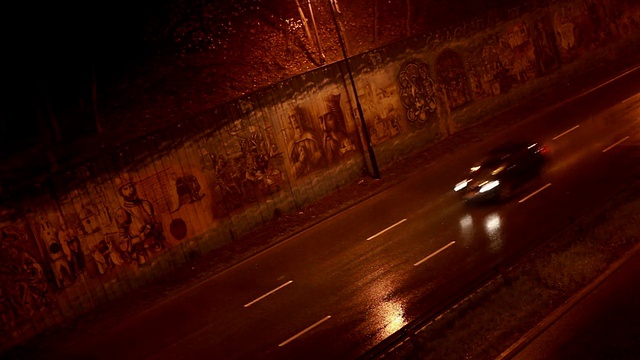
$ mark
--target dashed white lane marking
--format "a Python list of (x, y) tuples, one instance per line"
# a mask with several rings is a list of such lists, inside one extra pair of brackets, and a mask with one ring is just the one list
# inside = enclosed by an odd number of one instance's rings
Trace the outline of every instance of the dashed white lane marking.
[(580, 125), (577, 125), (572, 128), (568, 130), (567, 130), (560, 134), (554, 137), (553, 140), (555, 140), (563, 136), (580, 127)]
[(449, 247), (455, 244), (455, 241), (451, 241), (450, 243), (444, 246), (435, 252), (426, 257), (414, 264), (414, 266), (417, 266), (435, 256)]
[(287, 340), (277, 346), (281, 347), (301, 336), (307, 332), (318, 326), (322, 323), (332, 317), (329, 315), (315, 323)]
[(290, 281), (287, 282), (274, 289), (263, 295), (248, 303), (244, 305), (245, 308), (250, 306), (259, 301), (274, 293), (288, 285), (292, 283), (291, 279)]
[(604, 152), (602, 153), (606, 152), (614, 147), (627, 140), (628, 138), (629, 140), (629, 136), (627, 136), (612, 145), (601, 151)]
[(615, 81), (620, 78), (621, 78), (632, 72), (637, 70), (639, 67), (635, 67), (621, 74), (616, 77), (609, 80), (585, 92), (584, 94), (587, 94), (596, 90), (606, 85)]
[(384, 233), (389, 230), (406, 221), (407, 221), (407, 219), (403, 219), (383, 230), (373, 235), (366, 239), (368, 241)]
[(519, 203), (523, 203), (524, 202), (535, 195), (547, 188), (547, 187), (551, 186), (551, 183), (549, 183), (527, 196), (518, 201)]

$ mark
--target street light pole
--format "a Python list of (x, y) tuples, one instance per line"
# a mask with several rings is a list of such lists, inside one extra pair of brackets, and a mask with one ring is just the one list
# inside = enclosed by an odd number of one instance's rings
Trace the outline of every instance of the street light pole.
[(373, 173), (373, 177), (376, 179), (380, 179), (380, 174), (375, 154), (368, 129), (366, 124), (362, 107), (360, 103), (356, 86), (353, 76), (345, 45), (336, 15), (336, 0), (329, 0), (333, 18), (340, 46), (342, 51), (350, 81), (355, 100), (358, 113), (363, 131), (369, 157)]

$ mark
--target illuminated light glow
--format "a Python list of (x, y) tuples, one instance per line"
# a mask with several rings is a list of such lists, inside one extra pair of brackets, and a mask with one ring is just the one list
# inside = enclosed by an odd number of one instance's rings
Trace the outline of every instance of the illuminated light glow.
[(267, 293), (244, 305), (245, 308), (250, 306), (259, 301), (274, 293), (288, 285), (292, 283), (292, 281), (289, 281), (285, 283)]
[(398, 298), (392, 295), (397, 287), (397, 280), (391, 279), (385, 277), (371, 283), (372, 284), (364, 289), (364, 295), (368, 297), (371, 304), (375, 304), (371, 308), (370, 316), (368, 316), (374, 326), (380, 331), (376, 331), (375, 339), (382, 341), (408, 323), (406, 319), (405, 312), (406, 305), (403, 297)]
[(406, 217), (405, 219), (401, 220), (385, 229), (373, 235), (366, 239), (368, 241), (384, 233), (389, 230), (406, 221), (407, 221)]
[(473, 218), (471, 215), (467, 214), (459, 220), (460, 229), (461, 237), (466, 241), (472, 241), (473, 239), (473, 234), (474, 230), (473, 223)]
[(537, 151), (540, 153), (544, 155), (548, 154), (549, 152), (549, 148), (546, 146), (541, 146), (539, 150)]
[(481, 193), (483, 193), (491, 190), (499, 185), (501, 183), (497, 180), (492, 181), (488, 182), (487, 182), (482, 185), (479, 191)]
[(301, 336), (307, 332), (318, 326), (327, 320), (332, 317), (329, 315), (315, 323), (287, 340), (277, 346), (281, 347)]
[(529, 149), (531, 149), (537, 145), (537, 143), (532, 143), (534, 144), (529, 145), (528, 148)]
[(478, 170), (482, 167), (480, 166), (475, 166), (470, 168), (471, 172), (479, 171)]
[(501, 222), (500, 219), (499, 215), (498, 215), (494, 213), (494, 214), (489, 215), (485, 220), (485, 228), (488, 234), (492, 235), (496, 233), (496, 231), (500, 229)]
[(524, 198), (518, 201), (519, 203), (523, 203), (524, 202), (530, 198), (534, 196), (548, 187), (551, 186), (551, 183), (549, 183), (547, 184), (541, 188), (532, 193)]
[(463, 218), (461, 218), (459, 222), (462, 229), (467, 229), (473, 225), (473, 219), (470, 214), (466, 214)]
[(580, 127), (580, 125), (577, 125), (572, 128), (554, 137), (553, 140), (555, 140), (571, 132)]
[(484, 218), (484, 226), (487, 236), (490, 240), (490, 246), (489, 248), (491, 252), (499, 253), (503, 247), (503, 242), (501, 234), (501, 219), (499, 213), (493, 213)]
[(493, 170), (491, 174), (494, 175), (498, 174), (499, 173), (505, 169), (505, 166), (503, 165), (498, 168), (494, 170)]
[(614, 147), (627, 140), (628, 138), (629, 140), (629, 136), (626, 136), (626, 137), (622, 139), (610, 146), (603, 150), (602, 151), (603, 153), (606, 152)]
[(383, 320), (386, 325), (384, 328), (384, 336), (387, 337), (392, 334), (401, 329), (407, 322), (402, 305), (397, 302), (385, 302), (379, 309), (380, 315), (382, 316)]
[(470, 180), (467, 179), (460, 182), (454, 187), (454, 191), (459, 191), (463, 189), (467, 186), (470, 181)]
[(446, 249), (455, 244), (455, 241), (453, 241), (448, 244), (444, 246), (435, 252), (431, 254), (414, 264), (414, 266), (417, 266), (435, 256)]

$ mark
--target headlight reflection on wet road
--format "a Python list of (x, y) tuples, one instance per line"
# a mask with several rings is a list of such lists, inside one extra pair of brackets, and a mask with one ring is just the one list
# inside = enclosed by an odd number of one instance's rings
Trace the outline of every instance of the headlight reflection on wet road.
[(466, 244), (473, 240), (474, 231), (473, 220), (472, 216), (469, 214), (467, 214), (459, 220), (461, 239)]
[(380, 339), (384, 339), (402, 328), (407, 322), (405, 315), (405, 305), (401, 300), (390, 295), (394, 288), (391, 284), (386, 282), (377, 283), (372, 289), (372, 297), (376, 299), (375, 304), (372, 308), (371, 314), (371, 318), (379, 332), (375, 335)]
[(404, 312), (403, 305), (396, 301), (392, 301), (383, 303), (378, 310), (386, 325), (384, 329), (384, 336), (386, 337), (394, 333), (402, 328), (407, 322), (404, 316)]
[(491, 251), (496, 252), (500, 251), (503, 246), (503, 242), (501, 228), (501, 219), (499, 213), (493, 213), (484, 218), (484, 223), (485, 231), (490, 241), (490, 247)]
[[(490, 242), (489, 247), (492, 252), (498, 252), (503, 246), (503, 241), (501, 227), (501, 218), (499, 214), (494, 212), (484, 217), (481, 223), (484, 229), (478, 229), (481, 234), (483, 230)], [(459, 221), (460, 240), (466, 245), (478, 240), (479, 239), (475, 239), (476, 234), (473, 215), (465, 214)]]

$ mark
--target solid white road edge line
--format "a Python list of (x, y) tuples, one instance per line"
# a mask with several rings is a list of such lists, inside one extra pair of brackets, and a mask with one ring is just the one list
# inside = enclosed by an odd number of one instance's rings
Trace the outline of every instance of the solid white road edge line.
[(518, 201), (519, 203), (523, 203), (524, 202), (535, 195), (542, 191), (548, 187), (551, 186), (551, 183), (549, 183), (534, 192)]
[(279, 290), (292, 283), (291, 279), (290, 281), (287, 282), (274, 289), (267, 293), (244, 305), (245, 308), (250, 306), (259, 301), (274, 293)]
[(414, 264), (414, 266), (417, 266), (431, 258), (435, 256), (449, 247), (455, 244), (455, 241), (451, 241), (450, 243), (444, 246), (435, 252), (426, 257)]
[(555, 140), (563, 136), (576, 129), (580, 127), (580, 125), (577, 125), (572, 128), (568, 130), (567, 130), (562, 133), (558, 135), (551, 139), (554, 140)]
[(606, 152), (616, 146), (628, 139), (629, 139), (629, 136), (626, 136), (626, 137), (622, 139), (610, 146), (603, 150), (602, 151), (603, 153)]
[(327, 320), (332, 317), (329, 315), (315, 323), (287, 340), (277, 346), (281, 347), (294, 340), (309, 331)]
[(404, 222), (408, 220), (406, 219), (404, 219), (400, 221), (379, 232), (376, 234), (366, 239), (368, 241), (382, 234), (387, 231)]

